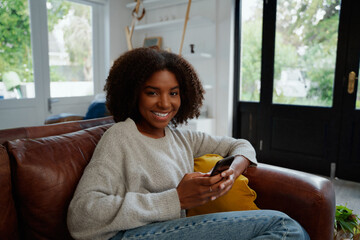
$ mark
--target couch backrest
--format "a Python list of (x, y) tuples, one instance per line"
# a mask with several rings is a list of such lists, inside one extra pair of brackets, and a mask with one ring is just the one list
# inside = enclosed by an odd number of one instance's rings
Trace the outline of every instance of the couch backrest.
[(10, 170), (9, 160), (7, 152), (4, 146), (0, 145), (0, 239), (18, 239), (19, 237), (18, 235), (17, 216), (12, 195), (11, 173)]
[(24, 127), (0, 130), (0, 144), (4, 144), (7, 140), (8, 141), (16, 139), (29, 138), (36, 138), (57, 135), (77, 131), (91, 127), (110, 123), (114, 123), (113, 116), (99, 118), (93, 119), (76, 121), (72, 121), (46, 125), (38, 126)]
[[(7, 182), (2, 179), (0, 185), (6, 184), (6, 187), (0, 191), (7, 191), (6, 196), (13, 196), (14, 200), (10, 199), (8, 202), (10, 213), (5, 215), (7, 209), (0, 209), (0, 226), (17, 230), (14, 234), (21, 233), (20, 238), (41, 239), (71, 239), (66, 226), (66, 218), (67, 208), (78, 181), (84, 169), (91, 157), (97, 143), (103, 134), (113, 123), (94, 127), (61, 135), (51, 136), (33, 139), (19, 139), (6, 142), (7, 150), (4, 155), (9, 154), (10, 159), (12, 182)], [(5, 229), (2, 233), (0, 228), (0, 239), (16, 239), (18, 236), (10, 237), (11, 232)], [(10, 162), (0, 156), (0, 164)], [(17, 213), (13, 214), (14, 208), (10, 205), (15, 201)], [(6, 174), (1, 167), (0, 177)], [(0, 155), (4, 150), (3, 146), (0, 150)], [(18, 226), (16, 223), (16, 216), (17, 215)], [(13, 195), (7, 193), (12, 191)]]

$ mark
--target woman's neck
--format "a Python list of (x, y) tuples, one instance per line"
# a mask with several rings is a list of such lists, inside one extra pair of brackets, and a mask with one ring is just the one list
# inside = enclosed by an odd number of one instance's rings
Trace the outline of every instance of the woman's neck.
[(149, 129), (145, 128), (140, 124), (136, 123), (136, 126), (139, 132), (144, 135), (151, 138), (155, 138), (156, 139), (161, 138), (165, 136), (165, 129)]

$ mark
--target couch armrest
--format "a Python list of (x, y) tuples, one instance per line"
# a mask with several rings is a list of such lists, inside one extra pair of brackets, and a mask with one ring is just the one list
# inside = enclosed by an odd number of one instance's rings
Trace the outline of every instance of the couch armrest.
[(255, 201), (258, 207), (262, 209), (270, 209), (282, 211), (300, 223), (308, 232), (312, 240), (329, 239), (333, 239), (335, 208), (335, 194), (333, 186), (330, 180), (311, 174), (275, 166), (260, 163), (257, 167), (250, 167), (244, 175), (249, 178), (249, 186), (257, 192), (257, 200)]

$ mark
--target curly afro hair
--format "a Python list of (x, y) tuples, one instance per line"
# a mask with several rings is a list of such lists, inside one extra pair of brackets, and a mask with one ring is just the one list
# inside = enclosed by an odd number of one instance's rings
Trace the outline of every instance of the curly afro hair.
[(138, 108), (138, 101), (140, 90), (143, 85), (154, 73), (163, 70), (171, 71), (175, 76), (180, 86), (180, 91), (181, 105), (175, 117), (171, 120), (171, 124), (176, 127), (179, 124), (187, 123), (188, 120), (199, 116), (203, 100), (204, 90), (200, 81), (192, 65), (179, 55), (165, 51), (148, 48), (138, 48), (127, 52), (120, 56), (114, 63), (109, 73), (104, 89), (107, 92), (106, 97), (106, 104), (108, 109), (114, 118), (115, 122), (123, 121), (130, 118), (137, 122), (141, 117)]

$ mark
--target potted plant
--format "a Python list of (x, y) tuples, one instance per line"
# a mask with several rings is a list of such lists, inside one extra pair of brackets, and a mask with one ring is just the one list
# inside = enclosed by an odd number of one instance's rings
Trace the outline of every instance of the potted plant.
[(345, 206), (339, 205), (337, 207), (336, 205), (335, 220), (335, 231), (334, 240), (345, 240), (347, 239), (360, 240), (360, 221), (359, 223), (360, 218), (355, 214), (353, 214), (353, 211)]

